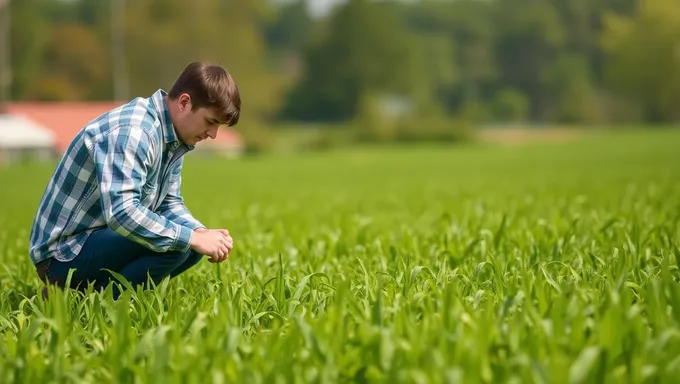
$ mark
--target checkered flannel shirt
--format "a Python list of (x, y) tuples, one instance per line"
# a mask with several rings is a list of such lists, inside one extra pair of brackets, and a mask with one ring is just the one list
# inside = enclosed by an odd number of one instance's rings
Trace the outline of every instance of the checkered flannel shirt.
[(157, 252), (188, 251), (193, 230), (203, 226), (190, 212), (184, 204), (180, 191), (183, 155), (195, 147), (179, 142), (163, 98), (167, 93), (160, 89), (147, 98), (137, 98), (96, 118), (84, 126), (76, 136), (61, 159), (46, 188), (34, 220), (30, 236), (30, 257), (35, 264), (52, 257), (65, 262), (76, 257), (93, 230), (106, 227)]

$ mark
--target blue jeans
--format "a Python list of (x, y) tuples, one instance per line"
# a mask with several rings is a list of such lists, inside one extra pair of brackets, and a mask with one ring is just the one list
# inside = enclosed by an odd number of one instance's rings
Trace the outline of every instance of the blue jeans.
[[(70, 287), (74, 289), (85, 289), (91, 281), (97, 290), (104, 289), (111, 282), (118, 282), (106, 269), (111, 270), (120, 274), (135, 287), (146, 284), (149, 275), (156, 285), (165, 278), (169, 276), (173, 278), (188, 270), (200, 261), (204, 256), (190, 249), (187, 253), (177, 252), (157, 253), (109, 229), (105, 228), (95, 231), (91, 234), (76, 258), (68, 262), (62, 262), (55, 259), (49, 259), (35, 265), (40, 279), (64, 288), (70, 269), (76, 269), (72, 275)], [(118, 288), (114, 285), (113, 292), (115, 299), (120, 295)]]

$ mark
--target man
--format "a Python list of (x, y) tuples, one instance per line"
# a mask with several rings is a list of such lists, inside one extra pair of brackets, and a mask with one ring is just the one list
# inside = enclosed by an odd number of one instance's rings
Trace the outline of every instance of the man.
[[(70, 287), (85, 288), (92, 283), (96, 289), (105, 288), (110, 281), (116, 281), (106, 269), (115, 271), (135, 286), (147, 283), (149, 278), (156, 284), (166, 277), (174, 277), (188, 270), (206, 256), (210, 262), (219, 263), (226, 259), (233, 248), (233, 240), (226, 229), (208, 229), (192, 215), (185, 205), (180, 192), (183, 155), (195, 148), (196, 144), (208, 138), (216, 138), (220, 125), (235, 126), (239, 119), (241, 104), (238, 88), (229, 73), (222, 67), (194, 61), (184, 69), (169, 92), (160, 89), (147, 98), (139, 97), (92, 120), (77, 134), (63, 156), (47, 186), (39, 206), (30, 235), (30, 256), (41, 280), (64, 288), (70, 270), (75, 268)], [(114, 296), (121, 294), (114, 286)]]

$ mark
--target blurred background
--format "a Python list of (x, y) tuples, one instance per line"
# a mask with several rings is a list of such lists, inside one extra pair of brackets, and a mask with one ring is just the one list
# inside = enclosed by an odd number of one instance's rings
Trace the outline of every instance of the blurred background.
[(209, 150), (230, 156), (271, 151), (316, 150), (367, 143), (462, 142), (486, 137), (521, 140), (532, 136), (559, 137), (575, 130), (631, 127), (644, 128), (675, 123), (680, 115), (680, 3), (676, 0), (462, 0), (451, 1), (277, 0), (0, 0), (0, 162), (8, 163), (24, 157), (47, 158), (59, 153), (86, 121), (136, 96), (148, 96), (159, 88), (169, 89), (178, 74), (190, 60), (209, 60), (224, 65), (237, 80), (243, 97), (243, 120), (234, 130), (225, 130)]

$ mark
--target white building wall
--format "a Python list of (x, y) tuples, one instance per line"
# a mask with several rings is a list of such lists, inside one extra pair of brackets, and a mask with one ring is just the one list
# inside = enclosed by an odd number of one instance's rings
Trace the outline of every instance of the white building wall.
[(28, 161), (42, 161), (52, 159), (55, 155), (55, 138), (52, 132), (34, 123), (30, 120), (14, 116), (0, 115), (0, 165), (6, 165), (19, 162)]

